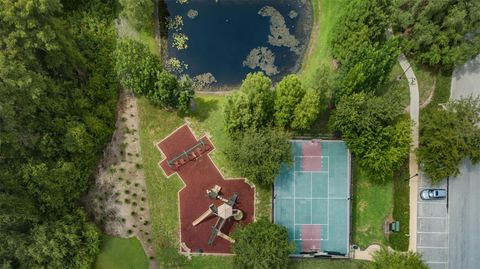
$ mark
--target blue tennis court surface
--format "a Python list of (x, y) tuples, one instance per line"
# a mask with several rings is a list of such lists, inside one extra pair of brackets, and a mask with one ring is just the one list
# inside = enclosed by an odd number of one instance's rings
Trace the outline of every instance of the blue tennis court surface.
[(290, 240), (295, 242), (296, 248), (295, 253), (306, 252), (321, 252), (339, 255), (348, 255), (349, 241), (350, 196), (349, 192), (350, 180), (350, 156), (344, 141), (307, 140), (303, 141), (291, 141), (294, 158), (293, 164), (289, 167), (283, 165), (280, 173), (276, 180), (274, 187), (274, 219), (275, 223), (285, 226), (288, 230)]

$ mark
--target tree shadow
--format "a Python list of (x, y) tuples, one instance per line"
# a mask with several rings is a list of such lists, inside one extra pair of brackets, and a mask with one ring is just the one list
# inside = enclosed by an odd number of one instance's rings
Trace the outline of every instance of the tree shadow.
[(194, 108), (191, 117), (194, 118), (200, 122), (202, 122), (206, 120), (210, 116), (211, 112), (217, 110), (219, 107), (218, 100), (214, 99), (195, 98), (194, 102)]

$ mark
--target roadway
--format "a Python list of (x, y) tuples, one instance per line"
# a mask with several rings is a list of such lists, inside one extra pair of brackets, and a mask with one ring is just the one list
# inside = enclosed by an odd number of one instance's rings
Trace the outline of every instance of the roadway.
[[(473, 165), (468, 159), (463, 161), (460, 167), (460, 174), (456, 177), (450, 178), (449, 185), (449, 245), (448, 264), (450, 269), (475, 269), (480, 268), (480, 207), (480, 164)], [(480, 96), (480, 54), (476, 58), (455, 69), (452, 78), (451, 99), (457, 99), (471, 95)]]

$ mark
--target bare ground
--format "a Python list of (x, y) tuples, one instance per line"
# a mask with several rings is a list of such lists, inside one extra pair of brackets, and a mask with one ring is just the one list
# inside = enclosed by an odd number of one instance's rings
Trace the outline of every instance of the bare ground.
[(152, 242), (152, 235), (143, 164), (140, 152), (139, 133), (138, 134), (139, 122), (136, 99), (132, 94), (121, 92), (117, 111), (116, 128), (111, 141), (104, 151), (103, 159), (98, 167), (94, 185), (87, 196), (87, 211), (105, 234), (126, 238), (136, 236), (140, 241), (146, 254), (150, 260), (150, 268), (158, 268), (154, 257), (155, 253)]

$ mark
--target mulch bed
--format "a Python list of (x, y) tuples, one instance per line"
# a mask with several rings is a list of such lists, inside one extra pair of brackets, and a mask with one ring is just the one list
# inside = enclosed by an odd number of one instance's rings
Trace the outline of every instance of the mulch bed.
[[(223, 226), (221, 231), (228, 235), (232, 232), (235, 224), (240, 223), (244, 224), (253, 222), (254, 210), (254, 189), (242, 179), (230, 179), (226, 180), (214, 164), (209, 155), (214, 148), (213, 143), (205, 136), (197, 140), (187, 125), (183, 125), (172, 133), (158, 144), (157, 146), (165, 158), (160, 164), (161, 167), (167, 176), (177, 173), (186, 185), (179, 193), (180, 225), (180, 242), (184, 242), (189, 249), (193, 252), (214, 253), (231, 253), (231, 243), (224, 239), (219, 237), (216, 238), (212, 246), (207, 245), (211, 232), (211, 228), (215, 223), (218, 217), (212, 216), (208, 218), (195, 227), (191, 223), (209, 208), (210, 203), (218, 206), (223, 203), (219, 200), (212, 200), (207, 197), (206, 190), (218, 185), (222, 187), (220, 194), (227, 199), (236, 192), (239, 196), (238, 202), (235, 207), (243, 211), (244, 215), (243, 219), (239, 222), (234, 221), (233, 218)], [(205, 151), (198, 157), (187, 162), (181, 166), (176, 171), (166, 162), (198, 144), (201, 140), (208, 146), (204, 147)]]

